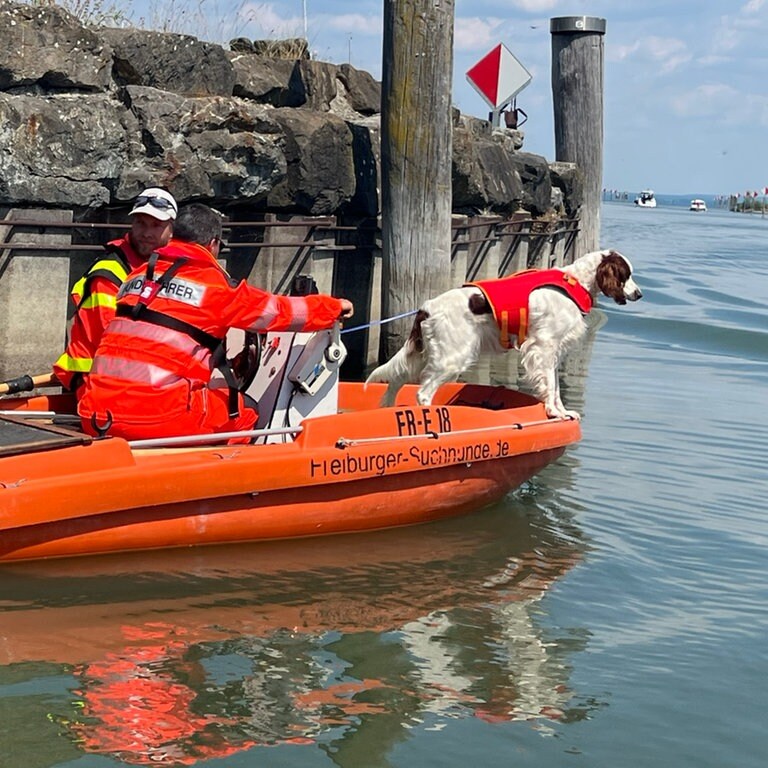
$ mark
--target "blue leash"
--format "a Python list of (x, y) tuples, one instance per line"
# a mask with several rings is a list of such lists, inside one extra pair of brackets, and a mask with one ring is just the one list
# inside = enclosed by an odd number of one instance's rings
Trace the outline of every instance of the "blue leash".
[(351, 332), (369, 328), (377, 325), (381, 325), (400, 319), (414, 315), (419, 310), (413, 310), (391, 317), (372, 322), (362, 325), (342, 330), (340, 334), (345, 334)]

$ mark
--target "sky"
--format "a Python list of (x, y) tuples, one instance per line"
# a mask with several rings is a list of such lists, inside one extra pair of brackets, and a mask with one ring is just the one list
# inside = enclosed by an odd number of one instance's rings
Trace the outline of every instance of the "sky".
[[(498, 43), (504, 43), (532, 75), (531, 83), (517, 96), (517, 104), (528, 114), (523, 150), (555, 160), (551, 83), (551, 18), (562, 16), (592, 16), (605, 19), (604, 170), (602, 187), (632, 192), (649, 187), (662, 194), (743, 194), (768, 188), (768, 0), (455, 0), (453, 102), (464, 114), (487, 118), (489, 107), (466, 79), (466, 72)], [(224, 42), (238, 35), (253, 39), (304, 36), (305, 29), (314, 58), (333, 63), (349, 63), (381, 80), (383, 0), (238, 0), (136, 0), (132, 11), (153, 28), (183, 25), (185, 17), (190, 28), (169, 30), (189, 32), (206, 41)]]

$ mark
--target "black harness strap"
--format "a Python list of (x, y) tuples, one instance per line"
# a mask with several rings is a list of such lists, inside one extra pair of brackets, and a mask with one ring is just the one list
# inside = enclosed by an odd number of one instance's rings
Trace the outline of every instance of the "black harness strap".
[(147, 305), (152, 302), (160, 291), (167, 288), (175, 275), (189, 260), (185, 257), (177, 258), (156, 281), (154, 278), (155, 268), (160, 257), (160, 253), (154, 252), (148, 260), (144, 286), (134, 307), (118, 304), (117, 311), (118, 316), (147, 322), (186, 334), (210, 351), (212, 366), (220, 371), (229, 389), (228, 409), (230, 418), (236, 418), (239, 414), (239, 394), (235, 377), (227, 360), (224, 340), (207, 333), (195, 326), (178, 319), (150, 309)]
[(233, 371), (227, 359), (225, 346), (222, 341), (216, 350), (212, 351), (212, 363), (214, 367), (220, 371), (228, 387), (228, 409), (230, 418), (234, 418), (238, 417), (240, 413), (239, 402), (239, 388)]
[[(199, 344), (214, 353), (217, 347), (222, 346), (223, 341), (217, 337), (204, 331), (186, 322), (144, 306), (139, 319), (143, 321), (183, 333), (191, 337)], [(134, 320), (133, 307), (123, 304), (118, 304), (116, 312), (117, 316)]]
[(178, 259), (173, 262), (158, 280), (154, 280), (154, 273), (157, 262), (160, 257), (159, 252), (153, 252), (148, 261), (144, 285), (137, 302), (132, 309), (132, 315), (133, 319), (138, 319), (143, 313), (147, 306), (156, 296), (161, 290), (166, 289), (175, 275), (189, 260), (184, 257)]
[(106, 268), (101, 268), (90, 271), (88, 274), (86, 282), (90, 288), (91, 279), (99, 277), (107, 279), (110, 282), (119, 287), (123, 281), (112, 271)]

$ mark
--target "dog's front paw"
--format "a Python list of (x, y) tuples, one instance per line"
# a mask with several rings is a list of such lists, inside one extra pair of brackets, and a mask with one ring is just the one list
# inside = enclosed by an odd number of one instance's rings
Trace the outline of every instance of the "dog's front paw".
[(562, 405), (546, 405), (545, 407), (548, 418), (559, 419), (572, 419), (578, 421), (582, 420), (579, 411), (565, 409)]

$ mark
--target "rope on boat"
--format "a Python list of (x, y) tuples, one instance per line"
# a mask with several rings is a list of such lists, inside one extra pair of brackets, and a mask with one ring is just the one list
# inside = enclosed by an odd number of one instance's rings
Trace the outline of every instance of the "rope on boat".
[(402, 313), (398, 315), (376, 321), (372, 321), (368, 323), (350, 328), (342, 330), (340, 334), (346, 334), (354, 331), (363, 330), (377, 325), (381, 325), (411, 316), (417, 313), (418, 310), (410, 310), (410, 311)]
[(546, 425), (566, 421), (574, 421), (573, 417), (568, 416), (563, 418), (550, 418), (529, 422), (525, 424), (519, 423), (501, 425), (490, 427), (484, 427), (472, 428), (447, 432), (432, 432), (416, 435), (388, 436), (370, 438), (348, 439), (343, 437), (338, 439), (335, 445), (339, 448), (346, 448), (352, 446), (383, 442), (390, 442), (395, 440), (438, 439), (446, 436), (463, 435), (492, 432), (503, 430), (522, 430), (530, 427)]
[(390, 442), (402, 440), (425, 439), (439, 439), (441, 434), (455, 434), (453, 433), (448, 433), (426, 432), (428, 433), (413, 435), (405, 435), (389, 436), (370, 438), (350, 439), (339, 437), (334, 445), (338, 448), (345, 448), (356, 445), (360, 445), (379, 442), (383, 441)]

